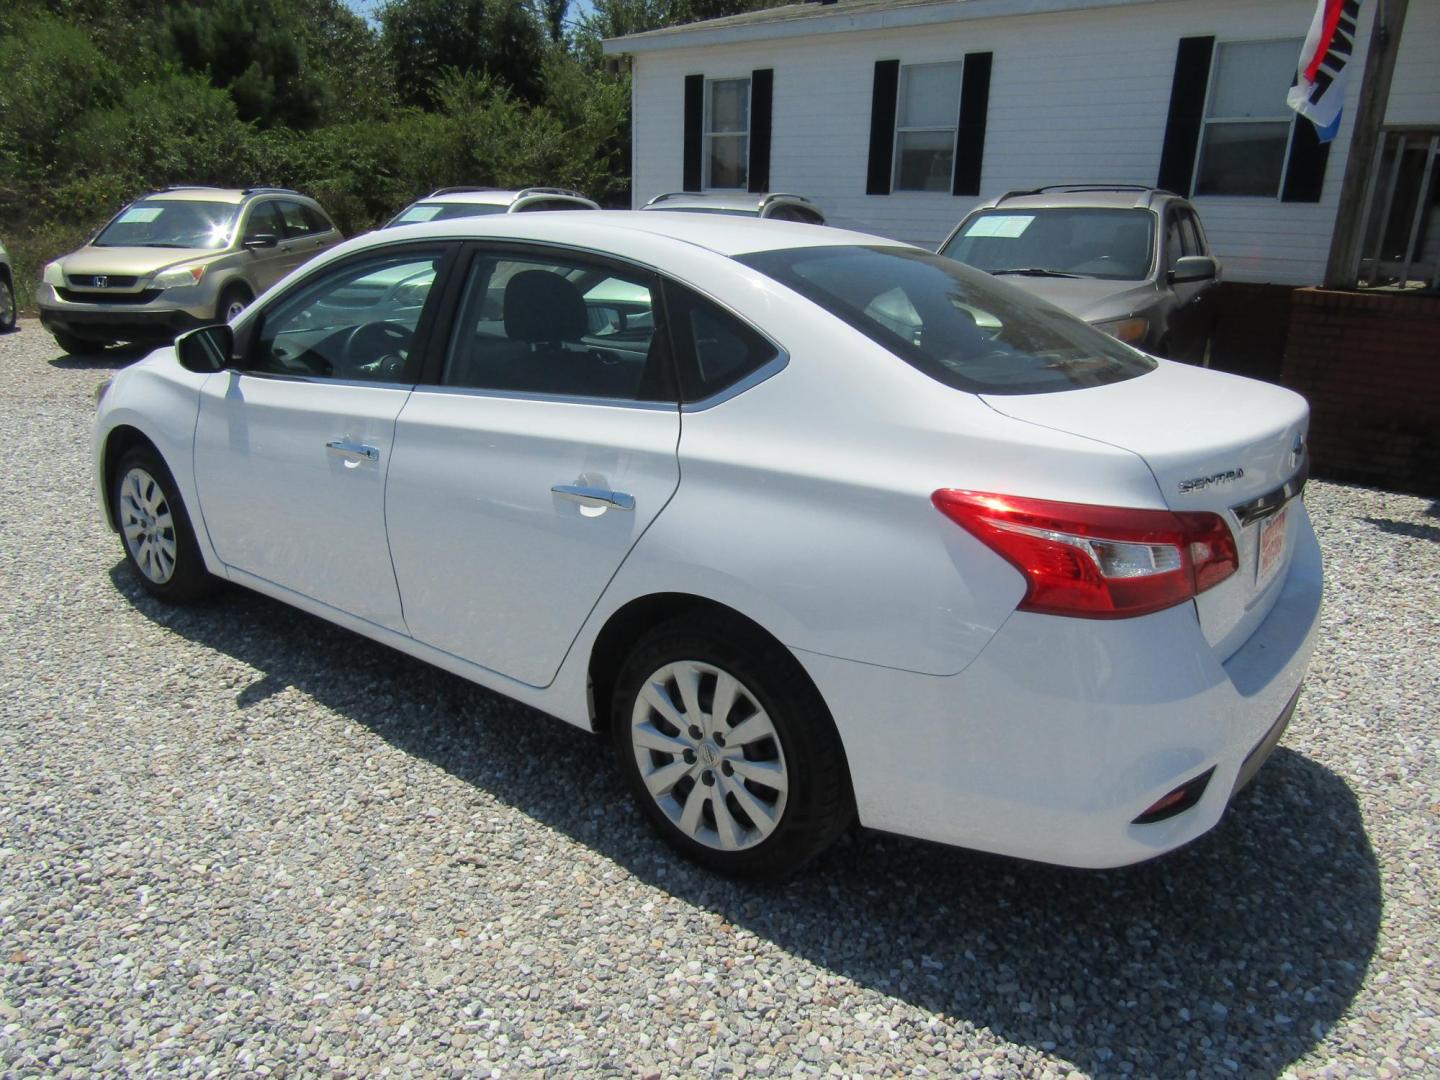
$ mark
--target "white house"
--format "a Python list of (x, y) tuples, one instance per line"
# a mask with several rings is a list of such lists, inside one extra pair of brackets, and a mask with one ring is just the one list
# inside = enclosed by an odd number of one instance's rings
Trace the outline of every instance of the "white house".
[[(934, 248), (970, 208), (1005, 191), (1070, 182), (1126, 182), (1167, 187), (1193, 198), (1229, 280), (1298, 285), (1320, 282), (1329, 250), (1371, 23), (1381, 0), (1362, 0), (1345, 116), (1335, 141), (1324, 147), (1284, 103), (1316, 0), (842, 0), (797, 4), (607, 41), (607, 55), (628, 57), (633, 70), (633, 195), (637, 206), (659, 192), (700, 189), (797, 192), (815, 199), (831, 222)], [(1410, 0), (1385, 123), (1440, 128), (1440, 0)]]

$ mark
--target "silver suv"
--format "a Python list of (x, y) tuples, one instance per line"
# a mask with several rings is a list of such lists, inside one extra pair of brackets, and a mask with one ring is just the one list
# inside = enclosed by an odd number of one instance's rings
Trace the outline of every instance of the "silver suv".
[(822, 225), (826, 222), (824, 215), (817, 206), (806, 197), (788, 193), (751, 193), (673, 192), (655, 196), (640, 209), (647, 211), (664, 211), (724, 214), (801, 222)]
[(151, 194), (126, 207), (81, 248), (46, 265), (37, 298), (41, 321), (65, 352), (78, 352), (115, 343), (169, 340), (187, 328), (232, 319), (261, 292), (308, 259), (339, 242), (343, 237), (316, 201), (288, 189), (268, 187), (229, 189), (189, 186)]
[(1123, 341), (1157, 356), (1208, 366), (1215, 327), (1220, 263), (1212, 254), (1195, 208), (1179, 195), (1149, 187), (1119, 184), (1076, 184), (1009, 192), (969, 213), (940, 248), (939, 253), (1000, 276)]
[(0, 333), (5, 333), (13, 329), (16, 323), (17, 311), (17, 304), (12, 265), (4, 245), (0, 242)]
[(553, 187), (534, 187), (519, 189), (462, 186), (442, 188), (408, 206), (387, 223), (386, 227), (492, 214), (558, 210), (600, 210), (599, 204), (577, 191)]

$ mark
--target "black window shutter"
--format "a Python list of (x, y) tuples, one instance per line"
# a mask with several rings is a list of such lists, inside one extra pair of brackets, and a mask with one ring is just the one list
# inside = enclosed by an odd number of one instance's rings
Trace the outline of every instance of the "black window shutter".
[(751, 73), (751, 110), (749, 144), (748, 191), (761, 194), (769, 190), (770, 174), (773, 86), (773, 69), (756, 69)]
[(1180, 38), (1177, 54), (1157, 186), (1189, 198), (1205, 106), (1205, 99), (1214, 45), (1214, 36)]
[(1320, 142), (1313, 123), (1303, 117), (1296, 117), (1294, 125), (1284, 185), (1281, 196), (1282, 201), (1316, 203), (1320, 201), (1330, 145)]
[(898, 60), (883, 60), (875, 62), (867, 187), (867, 194), (888, 195), (891, 190), (895, 129), (895, 118), (900, 64)]
[(953, 195), (978, 195), (980, 192), (993, 52), (967, 53), (964, 60), (959, 120), (955, 143)]
[(704, 117), (704, 75), (690, 75), (685, 80), (684, 142), (683, 157), (683, 188), (688, 191), (699, 191), (703, 189), (702, 167), (703, 153), (702, 148)]

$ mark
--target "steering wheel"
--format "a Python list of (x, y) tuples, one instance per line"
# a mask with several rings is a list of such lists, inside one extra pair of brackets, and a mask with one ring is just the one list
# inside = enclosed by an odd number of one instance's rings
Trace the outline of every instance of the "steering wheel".
[(414, 335), (413, 331), (403, 323), (388, 320), (361, 324), (355, 327), (346, 338), (342, 353), (342, 363), (347, 371), (373, 373), (399, 377), (403, 372)]

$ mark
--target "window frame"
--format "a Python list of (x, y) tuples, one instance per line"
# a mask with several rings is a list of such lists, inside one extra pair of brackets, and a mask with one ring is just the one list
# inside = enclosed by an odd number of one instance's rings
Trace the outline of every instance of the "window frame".
[[(1286, 36), (1219, 40), (1213, 41), (1193, 166), (1190, 181), (1191, 198), (1241, 198), (1282, 200), (1289, 174), (1296, 121), (1300, 118), (1298, 113), (1284, 105), (1278, 106), (1275, 115), (1263, 117), (1226, 117), (1210, 115), (1211, 104), (1215, 91), (1221, 50), (1226, 46), (1237, 45), (1294, 43), (1297, 58), (1303, 47), (1303, 39)], [(1276, 124), (1283, 121), (1288, 123), (1280, 171), (1275, 192), (1271, 195), (1262, 195), (1222, 192), (1199, 192), (1199, 184), (1207, 146), (1206, 135), (1210, 124)]]
[[(753, 96), (753, 80), (750, 74), (709, 78), (705, 78), (704, 113), (702, 125), (702, 191), (749, 191), (749, 153), (752, 124)], [(745, 127), (742, 131), (713, 131), (713, 109), (714, 87), (721, 83), (744, 83), (746, 87)], [(738, 187), (721, 187), (712, 183), (713, 141), (717, 138), (744, 139), (745, 152), (742, 161), (745, 176)]]
[[(954, 147), (958, 137), (960, 110), (964, 92), (964, 57), (954, 60), (940, 60), (909, 64), (901, 63), (897, 82), (891, 167), (891, 193), (952, 194), (957, 163)], [(961, 84), (954, 103), (954, 121), (947, 127), (927, 125), (902, 126), (901, 110), (906, 98), (905, 91), (910, 72), (916, 68), (954, 66), (959, 72)], [(944, 189), (912, 188), (900, 186), (902, 138), (906, 133), (949, 132), (951, 148), (951, 168)]]
[[(355, 252), (345, 258), (314, 267), (264, 304), (247, 309), (247, 316), (235, 329), (236, 374), (248, 377), (303, 383), (315, 383), (326, 386), (347, 385), (384, 388), (391, 387), (413, 388), (416, 380), (430, 365), (436, 326), (444, 319), (453, 284), (455, 266), (462, 244), (453, 240), (433, 239), (380, 245)], [(400, 382), (340, 379), (317, 374), (281, 373), (257, 370), (255, 366), (255, 351), (259, 346), (267, 316), (299, 293), (318, 283), (320, 278), (335, 273), (343, 273), (357, 264), (378, 257), (402, 256), (412, 253), (418, 256), (436, 251), (440, 253), (435, 279), (417, 324), (412, 349), (410, 380)]]

